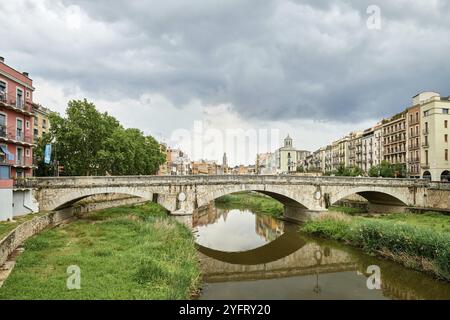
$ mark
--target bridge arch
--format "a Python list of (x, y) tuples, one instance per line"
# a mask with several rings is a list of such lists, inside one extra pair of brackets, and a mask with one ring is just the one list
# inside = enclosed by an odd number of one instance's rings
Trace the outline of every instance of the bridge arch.
[(72, 206), (77, 202), (92, 196), (101, 195), (112, 195), (110, 194), (126, 195), (140, 198), (147, 201), (153, 201), (155, 198), (159, 204), (169, 211), (173, 211), (174, 209), (169, 201), (166, 201), (165, 191), (161, 188), (154, 188), (150, 189), (146, 188), (128, 187), (102, 187), (96, 188), (70, 188), (61, 190), (55, 192), (55, 189), (47, 189), (40, 192), (39, 199), (39, 204), (46, 204), (39, 209), (42, 211), (49, 211), (65, 209)]
[(296, 192), (284, 186), (270, 185), (252, 185), (244, 184), (240, 185), (239, 184), (213, 188), (206, 192), (197, 194), (197, 206), (202, 207), (219, 198), (231, 194), (245, 191), (252, 192), (257, 192), (271, 197), (283, 204), (286, 207), (295, 207), (301, 209), (308, 210), (312, 208), (311, 199), (306, 197), (300, 200)]
[(332, 205), (345, 198), (352, 195), (356, 194), (362, 197), (367, 200), (372, 207), (377, 206), (382, 206), (386, 209), (391, 209), (393, 210), (408, 206), (409, 202), (408, 195), (403, 192), (391, 190), (391, 188), (381, 187), (375, 187), (360, 186), (362, 187), (348, 188), (344, 188), (344, 190), (339, 191), (335, 196), (331, 198), (330, 204)]

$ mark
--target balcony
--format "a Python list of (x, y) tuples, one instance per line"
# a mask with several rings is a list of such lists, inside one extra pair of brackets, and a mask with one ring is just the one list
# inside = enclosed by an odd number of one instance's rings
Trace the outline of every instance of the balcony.
[(16, 178), (15, 180), (14, 178), (13, 184), (14, 188), (23, 189), (27, 189), (34, 188), (35, 186), (35, 180), (28, 178)]
[(4, 142), (22, 145), (25, 146), (35, 146), (36, 144), (34, 140), (34, 136), (30, 134), (31, 135), (25, 135), (22, 131), (18, 131), (14, 128), (8, 128), (4, 126), (0, 126), (0, 142)]
[(420, 145), (418, 144), (411, 144), (408, 146), (409, 150), (419, 149), (420, 147)]
[(420, 158), (418, 157), (412, 157), (414, 158), (410, 158), (408, 161), (408, 163), (418, 163), (420, 162)]
[(14, 160), (8, 160), (4, 157), (0, 158), (0, 164), (3, 165), (7, 165), (12, 167), (29, 169), (34, 168), (36, 167), (31, 158), (27, 159), (23, 158), (18, 160), (16, 154)]
[(22, 98), (18, 100), (16, 94), (9, 94), (4, 92), (0, 92), (0, 106), (20, 113), (25, 115), (32, 116), (34, 115), (32, 111), (32, 107), (30, 102), (26, 101)]

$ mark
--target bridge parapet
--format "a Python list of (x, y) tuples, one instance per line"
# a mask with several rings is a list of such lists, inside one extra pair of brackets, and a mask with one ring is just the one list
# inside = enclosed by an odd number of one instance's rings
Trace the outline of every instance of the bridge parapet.
[(446, 188), (450, 189), (450, 184), (432, 182), (422, 179), (403, 179), (381, 178), (353, 177), (311, 177), (280, 175), (200, 175), (191, 175), (189, 176), (99, 176), (77, 177), (55, 177), (35, 178), (28, 180), (27, 185), (37, 188), (48, 188), (69, 187), (107, 185), (191, 185), (199, 184), (200, 185), (223, 184), (239, 184), (243, 183), (252, 184), (320, 185), (368, 185), (402, 187), (425, 187)]

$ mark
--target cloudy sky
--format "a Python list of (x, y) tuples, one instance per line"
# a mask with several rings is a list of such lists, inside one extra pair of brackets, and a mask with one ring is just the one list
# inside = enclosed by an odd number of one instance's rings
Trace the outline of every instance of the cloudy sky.
[[(172, 145), (181, 144), (195, 159), (206, 154), (194, 150), (178, 137), (180, 132), (192, 133), (196, 123), (205, 130), (209, 128), (222, 132), (233, 129), (261, 132), (272, 129), (279, 133), (270, 140), (277, 140), (290, 133), (297, 148), (313, 150), (353, 130), (365, 129), (384, 117), (400, 111), (410, 104), (411, 97), (420, 91), (431, 90), (450, 96), (450, 18), (450, 6), (447, 0), (348, 1), (300, 0), (136, 0), (16, 0), (0, 2), (0, 26), (3, 31), (0, 52), (11, 66), (30, 73), (36, 88), (35, 101), (63, 113), (69, 99), (86, 98), (116, 117), (127, 127), (137, 127)], [(254, 162), (253, 149), (244, 155), (225, 143), (220, 144), (203, 131), (203, 143), (210, 146), (210, 158), (227, 150), (232, 163)], [(366, 10), (373, 4), (380, 8), (381, 25), (375, 29), (366, 26), (375, 17)], [(272, 142), (255, 150), (262, 152), (279, 143)]]

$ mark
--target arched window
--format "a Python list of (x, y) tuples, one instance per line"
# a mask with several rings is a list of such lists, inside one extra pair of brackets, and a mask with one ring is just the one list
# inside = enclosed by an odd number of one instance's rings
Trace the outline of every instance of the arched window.
[(423, 179), (426, 179), (431, 180), (431, 173), (429, 171), (425, 171), (423, 174)]
[(447, 170), (446, 170), (442, 172), (441, 177), (441, 181), (444, 182), (449, 182), (450, 180), (450, 172)]

